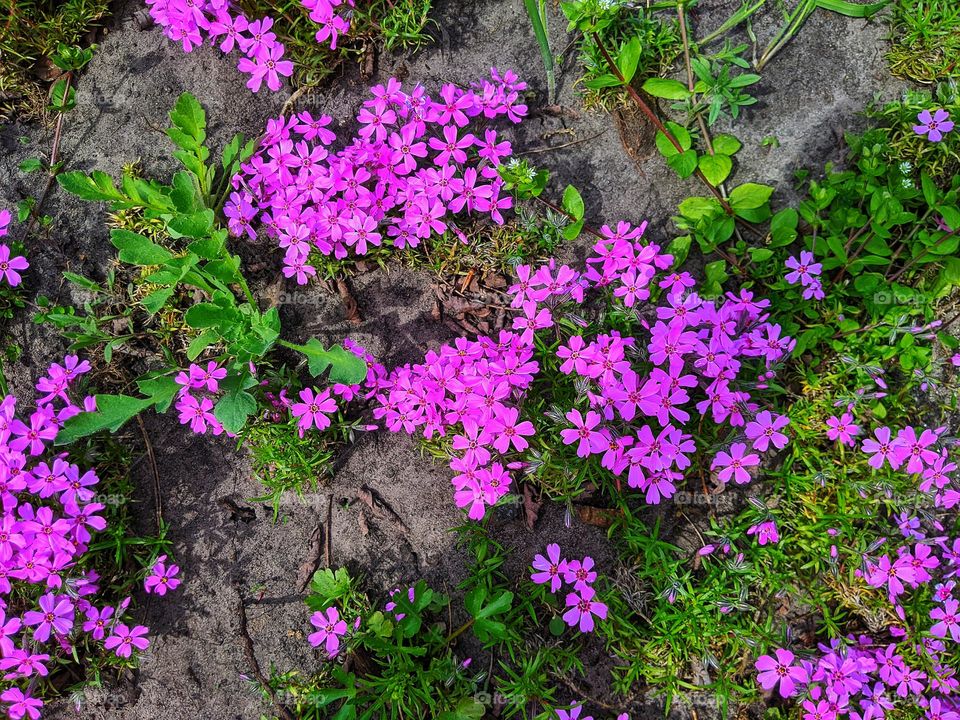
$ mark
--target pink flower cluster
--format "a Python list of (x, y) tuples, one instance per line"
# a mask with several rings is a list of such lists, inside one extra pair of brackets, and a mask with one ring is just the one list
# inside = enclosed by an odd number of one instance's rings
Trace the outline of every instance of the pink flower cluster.
[(948, 510), (960, 505), (960, 493), (953, 484), (950, 476), (957, 468), (957, 464), (951, 461), (947, 448), (941, 438), (944, 434), (945, 428), (917, 430), (910, 425), (898, 431), (895, 437), (889, 427), (884, 426), (876, 429), (873, 437), (862, 441), (862, 451), (870, 456), (867, 464), (878, 470), (887, 465), (894, 470), (902, 469), (909, 474), (920, 476), (918, 488), (922, 493), (932, 493), (935, 505)]
[(547, 546), (547, 556), (536, 555), (532, 564), (534, 571), (531, 575), (531, 580), (538, 584), (550, 583), (550, 593), (555, 594), (565, 583), (573, 588), (565, 597), (566, 610), (562, 619), (571, 627), (578, 627), (581, 633), (591, 632), (595, 628), (594, 616), (606, 620), (608, 610), (607, 605), (595, 599), (596, 593), (592, 583), (597, 579), (597, 573), (593, 570), (594, 562), (591, 557), (570, 561), (562, 558), (559, 545), (554, 543)]
[(227, 377), (227, 370), (221, 367), (215, 361), (209, 361), (205, 368), (192, 363), (187, 371), (181, 371), (175, 378), (177, 384), (181, 386), (175, 406), (178, 411), (181, 424), (188, 424), (193, 432), (204, 435), (210, 429), (215, 437), (225, 432), (224, 428), (214, 415), (215, 404), (213, 397), (219, 390), (219, 382)]
[(152, 17), (162, 28), (167, 37), (181, 44), (186, 53), (207, 41), (218, 46), (223, 53), (230, 53), (236, 46), (244, 56), (238, 61), (238, 70), (250, 76), (246, 87), (257, 93), (265, 81), (269, 90), (276, 91), (282, 87), (281, 77), (292, 76), (294, 66), (291, 61), (283, 59), (285, 48), (272, 31), (274, 21), (268, 17), (251, 21), (241, 13), (232, 14), (230, 0), (146, 0)]
[(960, 720), (960, 704), (956, 696), (960, 684), (953, 669), (939, 660), (938, 654), (944, 650), (942, 641), (928, 639), (914, 643), (910, 650), (930, 661), (934, 672), (929, 674), (922, 669), (910, 666), (896, 643), (881, 643), (865, 635), (851, 636), (842, 640), (836, 639), (827, 644), (818, 644), (818, 651), (812, 659), (798, 659), (791, 651), (781, 648), (756, 660), (757, 681), (764, 690), (775, 690), (783, 697), (800, 697), (800, 716), (805, 720), (837, 720), (844, 717), (853, 720), (882, 719), (897, 708), (919, 707), (928, 720)]
[(93, 397), (85, 398), (82, 407), (73, 404), (68, 393), (74, 381), (91, 367), (73, 354), (50, 366), (46, 375), (37, 381), (37, 408), (22, 420), (16, 413), (17, 398), (9, 394), (0, 400), (0, 498), (4, 510), (0, 522), (0, 668), (4, 673), (0, 697), (10, 718), (39, 717), (42, 700), (31, 695), (37, 679), (47, 675), (50, 658), (69, 657), (83, 632), (120, 657), (130, 657), (134, 649), (146, 648), (145, 627), (130, 628), (122, 622), (129, 598), (116, 607), (93, 605), (101, 586), (94, 570), (78, 571), (78, 565), (96, 532), (105, 530), (106, 522), (100, 513), (105, 506), (96, 501), (97, 474), (69, 462), (65, 452), (53, 452), (52, 443), (64, 421), (95, 406)]
[[(544, 363), (559, 366), (558, 373), (575, 378), (587, 407), (570, 409), (552, 421), (570, 423), (560, 431), (561, 443), (574, 446), (578, 458), (599, 457), (601, 465), (618, 478), (625, 473), (630, 487), (644, 491), (650, 504), (672, 496), (698, 445), (683, 428), (691, 416), (686, 407), (698, 392), (697, 413), (735, 428), (744, 426), (756, 448), (782, 447), (787, 439), (780, 431), (789, 421), (758, 409), (749, 392), (735, 385), (739, 373), (753, 362), (762, 363), (761, 379), (773, 378), (772, 366), (789, 354), (796, 342), (782, 335), (780, 326), (767, 323), (766, 301), (755, 301), (750, 291), (726, 295), (720, 304), (687, 291), (692, 280), (676, 273), (658, 283), (667, 294), (667, 304), (656, 308), (653, 322), (638, 314), (644, 337), (626, 337), (615, 331), (598, 333), (593, 339), (573, 334), (552, 353), (537, 355), (535, 334), (555, 326), (554, 318), (587, 301), (587, 293), (611, 287), (626, 307), (650, 298), (656, 271), (669, 267), (673, 257), (660, 254), (658, 245), (644, 245), (640, 239), (644, 228), (621, 223), (615, 231), (606, 226), (584, 273), (551, 262), (535, 271), (523, 264), (517, 268), (519, 282), (509, 290), (519, 314), (513, 321), (513, 332), (503, 331), (497, 339), (460, 340), (426, 356), (424, 364), (400, 367), (391, 374), (388, 393), (379, 396), (382, 407), (376, 411), (392, 431), (422, 432), (427, 439), (454, 429), (452, 441), (455, 501), (477, 520), (509, 490), (510, 471), (523, 467), (522, 462), (494, 462), (493, 453), (523, 452), (541, 419), (521, 415), (525, 395)], [(747, 445), (735, 442), (729, 453), (720, 452), (713, 465), (722, 467), (721, 480), (748, 481), (746, 467), (759, 463), (759, 456), (743, 454)]]
[[(22, 279), (20, 272), (28, 268), (29, 264), (23, 256), (13, 256), (11, 249), (6, 243), (0, 243), (0, 282), (5, 281), (12, 287), (16, 287), (21, 283)], [(0, 210), (0, 239), (8, 235), (11, 214), (9, 210)]]
[(512, 153), (511, 143), (501, 140), (494, 128), (474, 126), (504, 115), (517, 124), (527, 112), (518, 95), (527, 87), (512, 72), (501, 74), (494, 69), (489, 80), (476, 83), (467, 90), (444, 84), (436, 101), (418, 86), (406, 93), (395, 78), (372, 89), (373, 99), (366, 101), (357, 117), (362, 129), (343, 150), (332, 154), (328, 149), (337, 138), (327, 127), (333, 121), (328, 115), (315, 118), (306, 112), (270, 120), (258, 151), (233, 179), (234, 190), (224, 210), (232, 234), (256, 239), (255, 223), (284, 250), (284, 274), (304, 285), (317, 272), (308, 260), (312, 251), (342, 259), (352, 252), (361, 256), (387, 241), (397, 248), (412, 247), (434, 234), (456, 229), (455, 215), (488, 214), (495, 223), (504, 223), (501, 211), (512, 207), (512, 197), (503, 193), (504, 184), (496, 169)]

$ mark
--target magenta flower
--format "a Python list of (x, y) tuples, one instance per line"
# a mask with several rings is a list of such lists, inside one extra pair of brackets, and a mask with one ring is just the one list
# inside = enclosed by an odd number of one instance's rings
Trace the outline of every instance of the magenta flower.
[(782, 697), (790, 697), (796, 694), (798, 690), (798, 685), (803, 686), (809, 682), (809, 676), (807, 672), (802, 666), (793, 664), (795, 657), (793, 653), (787, 650), (778, 648), (774, 651), (774, 656), (766, 655), (761, 656), (755, 663), (755, 667), (759, 672), (757, 679), (763, 690), (770, 690), (777, 686), (779, 693)]
[(943, 603), (943, 607), (937, 607), (930, 611), (930, 618), (938, 621), (930, 629), (931, 634), (940, 638), (944, 638), (949, 634), (953, 641), (960, 643), (960, 601), (953, 598), (949, 598)]
[(585, 587), (578, 592), (570, 593), (566, 596), (565, 603), (569, 609), (563, 614), (563, 619), (570, 627), (579, 626), (580, 632), (590, 632), (595, 628), (594, 615), (601, 619), (606, 619), (608, 610), (605, 604), (594, 600), (596, 593), (592, 587)]
[(790, 423), (789, 417), (782, 415), (773, 416), (769, 411), (765, 410), (757, 414), (754, 420), (746, 424), (745, 432), (746, 437), (753, 440), (752, 449), (762, 452), (766, 451), (771, 443), (777, 450), (785, 447), (788, 442), (788, 437), (780, 431)]
[(747, 467), (756, 466), (760, 464), (760, 457), (755, 454), (745, 454), (747, 449), (745, 443), (734, 443), (731, 447), (729, 453), (723, 451), (719, 452), (712, 462), (711, 469), (719, 468), (718, 477), (722, 482), (728, 482), (732, 479), (738, 484), (743, 484), (749, 482), (751, 477)]
[(921, 111), (917, 116), (917, 120), (919, 124), (913, 126), (913, 130), (917, 135), (926, 136), (929, 141), (934, 142), (940, 142), (945, 134), (954, 129), (954, 122), (950, 121), (950, 114), (945, 110), (941, 108), (936, 110), (933, 114), (928, 110)]
[(307, 636), (309, 643), (315, 647), (323, 645), (329, 657), (333, 658), (338, 654), (341, 644), (340, 639), (347, 631), (347, 625), (340, 617), (336, 607), (331, 607), (324, 611), (314, 612), (310, 619), (311, 624), (319, 630)]
[(214, 405), (210, 398), (204, 397), (199, 399), (189, 394), (183, 394), (176, 403), (176, 407), (180, 414), (179, 419), (181, 424), (189, 424), (192, 431), (201, 434), (205, 433), (209, 424), (215, 428), (221, 426), (213, 413)]
[(799, 259), (792, 257), (788, 258), (785, 264), (787, 268), (791, 270), (785, 277), (786, 281), (791, 284), (801, 283), (803, 287), (818, 283), (817, 276), (819, 276), (822, 270), (822, 264), (813, 262), (815, 259), (813, 253), (806, 251), (801, 251)]
[(33, 633), (34, 639), (40, 642), (46, 642), (53, 631), (62, 636), (68, 634), (73, 627), (74, 619), (74, 606), (67, 596), (55, 596), (51, 593), (47, 593), (39, 598), (40, 611), (26, 611), (23, 616), (23, 621), (26, 626), (36, 626)]
[(331, 425), (331, 420), (327, 415), (336, 411), (337, 407), (336, 401), (331, 396), (330, 390), (326, 389), (321, 393), (316, 393), (315, 389), (305, 388), (298, 393), (302, 402), (292, 404), (291, 414), (299, 419), (298, 424), (301, 433), (314, 427), (318, 430), (323, 430)]
[(574, 429), (565, 429), (560, 432), (564, 444), (569, 445), (578, 442), (577, 453), (578, 457), (588, 457), (592, 454), (599, 453), (606, 449), (607, 441), (602, 432), (594, 430), (600, 423), (602, 417), (594, 411), (588, 411), (585, 418), (576, 408), (566, 412), (565, 418), (574, 425)]
[(21, 283), (22, 278), (18, 271), (26, 270), (30, 265), (25, 258), (21, 256), (15, 256), (11, 257), (12, 253), (10, 248), (5, 244), (0, 243), (0, 280), (5, 279), (11, 287), (16, 287)]
[(756, 535), (758, 544), (762, 546), (768, 544), (776, 544), (780, 539), (777, 527), (774, 520), (767, 520), (752, 526), (747, 531), (748, 536)]
[(499, 453), (506, 453), (512, 445), (517, 452), (522, 452), (530, 445), (524, 438), (535, 434), (535, 428), (530, 421), (518, 422), (519, 412), (516, 408), (504, 408), (498, 415), (491, 418), (488, 424), (488, 432), (495, 437), (491, 444)]
[(597, 579), (597, 573), (593, 571), (594, 561), (591, 557), (587, 556), (581, 561), (576, 560), (568, 562), (566, 569), (563, 572), (565, 582), (574, 585), (575, 590), (582, 591), (590, 586)]
[(859, 427), (853, 423), (853, 416), (848, 412), (844, 412), (840, 418), (833, 416), (827, 420), (827, 438), (833, 441), (838, 441), (849, 446), (853, 446), (854, 442), (853, 438), (860, 433)]
[(880, 469), (885, 460), (890, 464), (891, 468), (895, 469), (899, 467), (901, 463), (895, 451), (895, 443), (891, 439), (891, 430), (887, 427), (880, 427), (875, 430), (874, 434), (875, 438), (869, 438), (865, 440), (862, 445), (863, 453), (872, 454), (867, 464), (876, 469)]
[(93, 638), (97, 640), (102, 640), (109, 628), (109, 624), (114, 613), (114, 607), (108, 606), (99, 611), (94, 607), (89, 608), (85, 614), (87, 620), (82, 626), (83, 631), (90, 633)]
[(265, 79), (269, 90), (276, 91), (282, 87), (280, 76), (289, 77), (293, 74), (294, 64), (290, 61), (282, 60), (285, 46), (278, 42), (252, 58), (245, 57), (240, 59), (238, 66), (239, 71), (252, 75), (245, 85), (254, 92), (258, 92)]
[(167, 555), (161, 555), (157, 560), (152, 569), (150, 574), (145, 580), (145, 591), (148, 593), (155, 592), (157, 595), (164, 596), (168, 590), (174, 590), (181, 584), (181, 580), (176, 577), (179, 572), (179, 567), (174, 564), (166, 565)]
[(134, 649), (143, 650), (149, 646), (149, 641), (144, 636), (148, 633), (148, 628), (144, 626), (136, 626), (132, 629), (120, 622), (114, 629), (112, 634), (105, 640), (104, 647), (108, 650), (113, 649), (118, 657), (130, 658)]
[(43, 701), (24, 693), (20, 688), (13, 687), (3, 691), (0, 695), (0, 700), (11, 705), (6, 710), (12, 720), (20, 720), (25, 717), (29, 717), (32, 720), (38, 720), (41, 716), (40, 709), (44, 705)]
[(582, 704), (571, 707), (569, 710), (561, 709), (556, 709), (557, 716), (557, 720), (593, 720), (593, 716), (587, 716), (581, 717), (581, 715), (583, 708)]
[(538, 584), (550, 583), (550, 592), (555, 594), (562, 584), (561, 575), (566, 573), (569, 561), (562, 559), (559, 544), (553, 543), (547, 546), (547, 558), (539, 554), (535, 556), (532, 565), (534, 569), (540, 571), (531, 574), (531, 580)]

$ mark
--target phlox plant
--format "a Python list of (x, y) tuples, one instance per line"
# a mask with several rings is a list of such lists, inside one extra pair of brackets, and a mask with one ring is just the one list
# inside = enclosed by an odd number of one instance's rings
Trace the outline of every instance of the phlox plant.
[[(455, 501), (475, 521), (515, 487), (514, 475), (521, 470), (525, 479), (555, 497), (570, 501), (592, 486), (619, 497), (623, 482), (652, 505), (668, 499), (695, 472), (705, 485), (704, 463), (719, 470), (718, 482), (748, 483), (757, 455), (741, 456), (746, 444), (735, 442), (765, 412), (753, 395), (773, 379), (776, 365), (789, 355), (794, 342), (766, 319), (768, 302), (746, 291), (709, 300), (699, 295), (692, 275), (678, 271), (666, 273), (674, 259), (643, 239), (644, 228), (621, 223), (615, 229), (605, 226), (583, 273), (551, 263), (536, 269), (518, 265), (518, 282), (509, 291), (518, 316), (497, 338), (462, 339), (426, 356), (424, 363), (397, 368), (379, 398), (382, 406), (376, 413), (389, 428), (440, 442), (454, 472)], [(752, 439), (754, 449), (770, 447), (765, 425)], [(769, 427), (777, 421), (766, 411)]]
[[(285, 47), (273, 31), (274, 19), (267, 17), (251, 20), (226, 0), (147, 0), (151, 16), (163, 29), (165, 36), (181, 44), (184, 51), (189, 53), (196, 47), (208, 42), (227, 54), (237, 48), (242, 55), (237, 70), (250, 76), (246, 84), (251, 91), (258, 92), (265, 83), (270, 91), (278, 91), (282, 85), (281, 77), (290, 77), (294, 70), (294, 62), (284, 58)], [(316, 41), (336, 49), (338, 37), (349, 30), (350, 24), (344, 9), (353, 6), (354, 0), (306, 0), (301, 4), (310, 11), (309, 18), (320, 27), (316, 33)]]
[(419, 85), (406, 92), (395, 78), (375, 87), (357, 117), (361, 130), (339, 151), (331, 152), (337, 136), (327, 127), (333, 122), (329, 116), (313, 117), (307, 112), (271, 120), (257, 150), (232, 180), (234, 190), (224, 210), (232, 234), (256, 239), (261, 232), (284, 251), (284, 275), (302, 285), (318, 274), (310, 256), (331, 256), (336, 259), (363, 256), (386, 244), (398, 248), (417, 247), (423, 240), (449, 231), (463, 236), (456, 223), (485, 216), (502, 225), (502, 211), (513, 207), (497, 169), (513, 153), (510, 145), (488, 123), (502, 116), (517, 124), (527, 113), (520, 96), (526, 85), (511, 72), (492, 70), (491, 77), (464, 90), (447, 83), (434, 100)]
[[(129, 596), (118, 603), (110, 600), (116, 578), (98, 574), (95, 548), (107, 530), (108, 508), (97, 500), (100, 482), (96, 470), (73, 463), (66, 451), (55, 450), (53, 442), (66, 419), (93, 408), (95, 398), (87, 396), (78, 403), (73, 400), (78, 379), (91, 369), (88, 362), (72, 354), (49, 366), (46, 375), (37, 380), (35, 405), (31, 408), (9, 393), (0, 400), (0, 489), (4, 514), (0, 520), (0, 668), (4, 673), (0, 686), (0, 702), (9, 718), (39, 718), (45, 701), (59, 693), (53, 676), (62, 665), (79, 664), (81, 676), (87, 663), (96, 661), (101, 671), (107, 667), (132, 667), (138, 653), (148, 648), (147, 628), (136, 624), (128, 616)], [(172, 590), (175, 568), (158, 568)]]
[[(0, 283), (15, 288), (21, 284), (22, 280), (21, 273), (29, 267), (26, 258), (13, 252), (10, 246), (5, 243), (0, 243)], [(9, 234), (9, 227), (11, 220), (11, 214), (9, 210), (4, 209), (0, 211), (0, 238), (3, 238)]]

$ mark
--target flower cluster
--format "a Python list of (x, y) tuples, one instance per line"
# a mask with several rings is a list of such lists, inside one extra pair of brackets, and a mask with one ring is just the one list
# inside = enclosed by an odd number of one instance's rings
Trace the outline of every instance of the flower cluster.
[(214, 401), (212, 397), (219, 391), (219, 382), (227, 377), (227, 371), (211, 360), (205, 368), (193, 363), (187, 370), (179, 372), (175, 379), (176, 383), (181, 386), (175, 406), (178, 411), (181, 424), (188, 424), (193, 432), (204, 435), (209, 429), (215, 437), (224, 432), (224, 428), (214, 415)]
[[(24, 257), (13, 255), (10, 247), (4, 243), (0, 243), (0, 282), (6, 282), (12, 287), (16, 287), (21, 284), (22, 278), (20, 272), (28, 268), (29, 264)], [(0, 239), (8, 235), (11, 214), (9, 210), (0, 210)]]
[(23, 419), (17, 415), (18, 398), (10, 394), (0, 399), (0, 493), (3, 511), (0, 527), (0, 668), (5, 673), (0, 698), (5, 704), (9, 718), (38, 717), (44, 701), (32, 696), (37, 678), (48, 675), (48, 666), (73, 655), (75, 646), (86, 641), (86, 636), (124, 659), (148, 646), (145, 627), (130, 627), (123, 622), (129, 599), (116, 606), (96, 605), (101, 583), (95, 570), (77, 570), (95, 534), (107, 528), (101, 513), (105, 506), (96, 501), (97, 474), (92, 470), (86, 470), (68, 461), (66, 453), (52, 451), (52, 443), (66, 419), (94, 408), (94, 399), (88, 396), (80, 407), (71, 401), (69, 392), (74, 381), (90, 369), (89, 363), (73, 355), (49, 367), (46, 375), (36, 382), (37, 408)]
[(511, 143), (501, 140), (495, 129), (478, 125), (504, 115), (517, 124), (527, 111), (518, 98), (526, 86), (512, 72), (501, 74), (494, 69), (490, 78), (465, 90), (446, 84), (435, 101), (418, 86), (406, 93), (395, 78), (372, 89), (373, 98), (365, 102), (357, 117), (361, 129), (345, 148), (333, 154), (328, 149), (337, 138), (328, 128), (333, 119), (326, 115), (316, 119), (307, 112), (270, 120), (258, 151), (233, 179), (234, 190), (224, 210), (232, 234), (256, 239), (255, 223), (284, 250), (284, 275), (305, 285), (317, 270), (308, 260), (312, 251), (343, 260), (350, 252), (361, 256), (388, 241), (397, 248), (417, 246), (421, 240), (456, 228), (454, 216), (483, 214), (502, 224), (502, 211), (513, 206), (496, 168), (512, 153)]
[[(189, 52), (206, 41), (218, 46), (223, 53), (230, 53), (236, 46), (242, 54), (237, 70), (250, 76), (246, 87), (257, 93), (265, 81), (269, 90), (276, 91), (282, 87), (281, 77), (292, 76), (294, 66), (291, 61), (283, 59), (285, 49), (272, 30), (274, 22), (269, 16), (251, 21), (240, 12), (232, 13), (229, 0), (147, 0), (151, 16), (162, 28), (167, 37), (181, 44), (184, 51)], [(327, 0), (316, 5), (330, 6)]]
[(917, 135), (924, 136), (931, 142), (940, 142), (945, 134), (949, 133), (954, 129), (955, 123), (951, 121), (949, 113), (945, 109), (939, 108), (932, 113), (928, 110), (921, 111), (917, 116), (917, 121), (919, 124), (913, 126), (913, 130)]
[(565, 584), (572, 586), (572, 591), (566, 595), (565, 602), (567, 609), (562, 618), (571, 627), (578, 627), (581, 633), (591, 632), (595, 626), (593, 616), (606, 620), (608, 608), (604, 603), (595, 600), (596, 592), (592, 585), (598, 574), (593, 570), (594, 562), (588, 555), (581, 560), (570, 561), (562, 558), (559, 545), (554, 543), (547, 546), (547, 556), (536, 555), (532, 564), (534, 571), (531, 575), (531, 580), (538, 584), (550, 583), (550, 591), (553, 595)]
[[(685, 427), (695, 392), (702, 398), (694, 406), (698, 414), (735, 429), (745, 426), (756, 448), (783, 447), (787, 439), (780, 431), (789, 421), (760, 410), (747, 390), (735, 384), (740, 372), (758, 363), (762, 382), (774, 377), (773, 366), (789, 354), (796, 342), (782, 335), (780, 325), (767, 323), (766, 301), (755, 300), (749, 291), (726, 295), (720, 304), (689, 290), (695, 281), (686, 273), (674, 273), (653, 284), (658, 271), (672, 265), (672, 257), (641, 241), (644, 228), (620, 223), (615, 231), (605, 225), (584, 273), (551, 262), (535, 271), (527, 266), (517, 266), (518, 283), (511, 287), (512, 305), (520, 314), (513, 320), (513, 332), (503, 331), (497, 339), (460, 340), (426, 356), (424, 364), (399, 368), (390, 376), (389, 393), (379, 395), (382, 407), (377, 411), (391, 430), (412, 433), (420, 427), (425, 437), (444, 436), (450, 428), (462, 428), (452, 439), (455, 500), (475, 520), (510, 489), (510, 471), (524, 467), (523, 462), (496, 462), (491, 451), (523, 453), (544, 417), (521, 415), (528, 390), (545, 365), (556, 369), (558, 383), (566, 375), (573, 379), (583, 406), (546, 414), (562, 427), (559, 443), (574, 447), (579, 458), (595, 457), (617, 478), (625, 474), (629, 486), (643, 491), (651, 505), (671, 497), (698, 447)], [(650, 319), (637, 313), (638, 326), (635, 337), (604, 329), (592, 338), (573, 333), (551, 353), (536, 349), (535, 335), (556, 325), (555, 318), (588, 301), (587, 294), (606, 288), (628, 309), (651, 298), (651, 288), (660, 288), (667, 300)], [(713, 462), (721, 481), (747, 482), (749, 466), (760, 464), (758, 455), (745, 455), (746, 444), (734, 442), (729, 452), (720, 451)]]

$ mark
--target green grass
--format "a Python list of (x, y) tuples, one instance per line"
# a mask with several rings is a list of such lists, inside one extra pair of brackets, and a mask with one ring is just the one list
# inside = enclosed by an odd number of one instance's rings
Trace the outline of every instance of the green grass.
[(900, 0), (894, 5), (891, 19), (891, 32), (892, 46), (887, 56), (891, 71), (895, 75), (921, 83), (929, 84), (960, 77), (960, 5), (953, 0)]

